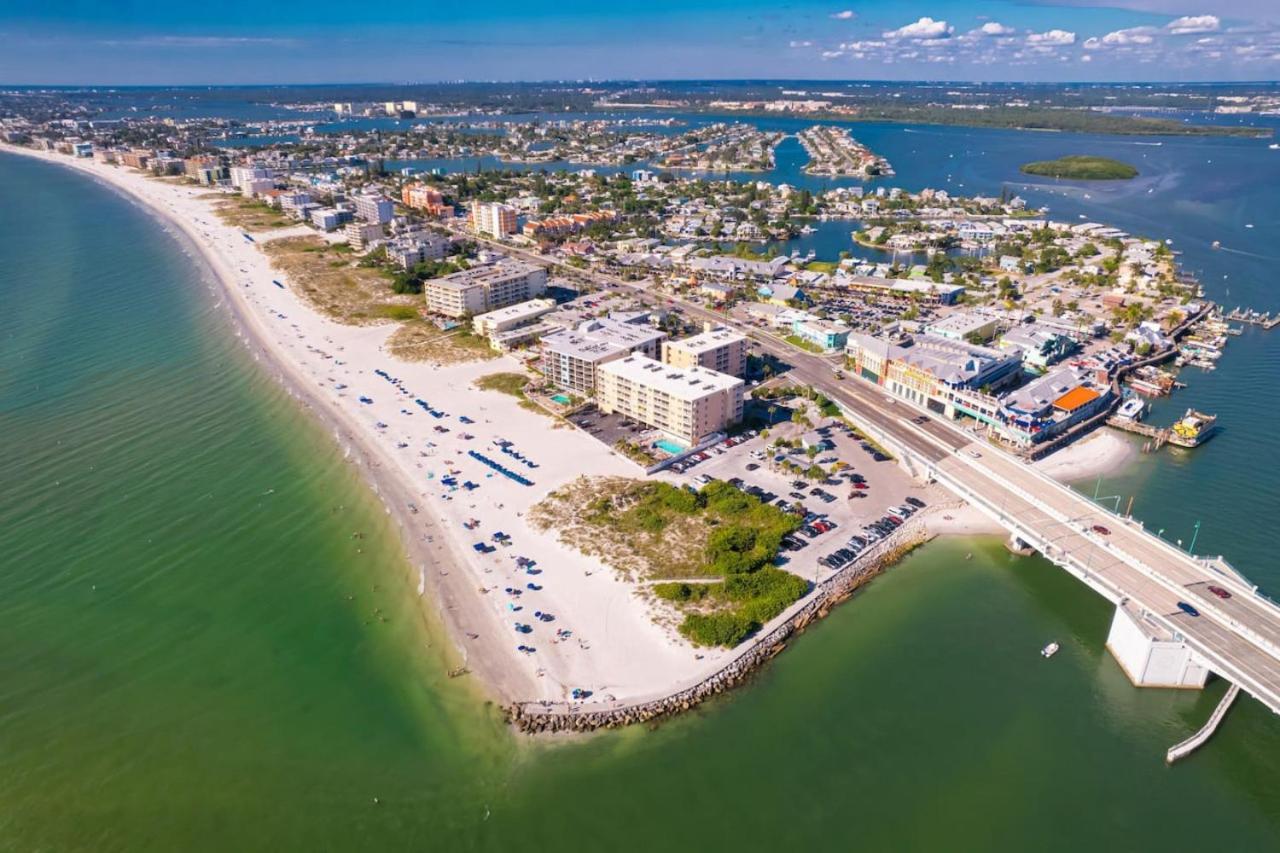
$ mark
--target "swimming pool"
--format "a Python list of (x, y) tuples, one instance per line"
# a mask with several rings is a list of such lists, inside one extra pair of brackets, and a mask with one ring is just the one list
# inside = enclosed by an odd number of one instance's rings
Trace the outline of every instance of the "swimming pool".
[(567, 395), (561, 394), (555, 394), (550, 399), (560, 405), (568, 405), (571, 403), (571, 399)]
[(676, 442), (666, 439), (662, 439), (655, 442), (655, 446), (673, 455), (676, 455), (684, 452), (685, 448)]

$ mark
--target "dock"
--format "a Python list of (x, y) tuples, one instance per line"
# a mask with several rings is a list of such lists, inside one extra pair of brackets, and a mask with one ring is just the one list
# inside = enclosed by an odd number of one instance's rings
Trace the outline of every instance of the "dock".
[(1257, 326), (1265, 330), (1271, 330), (1280, 324), (1280, 313), (1273, 317), (1267, 312), (1262, 313), (1238, 307), (1231, 312), (1225, 315), (1225, 319)]
[(1185, 740), (1175, 745), (1168, 750), (1166, 756), (1166, 762), (1171, 765), (1177, 761), (1188, 756), (1206, 742), (1213, 735), (1241, 690), (1237, 685), (1233, 683), (1202, 728)]
[[(1158, 427), (1135, 420), (1112, 415), (1105, 420), (1108, 426), (1152, 439), (1155, 443), (1149, 446), (1150, 451), (1158, 450), (1168, 441), (1171, 434), (1171, 429), (1166, 427)], [(1145, 452), (1149, 448), (1143, 448)]]

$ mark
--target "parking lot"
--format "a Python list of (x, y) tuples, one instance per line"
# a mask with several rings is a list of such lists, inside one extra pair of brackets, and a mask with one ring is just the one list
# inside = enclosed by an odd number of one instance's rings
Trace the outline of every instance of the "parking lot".
[(804, 514), (806, 524), (784, 543), (783, 557), (787, 570), (817, 582), (855, 559), (859, 552), (913, 516), (932, 497), (893, 461), (886, 458), (877, 461), (875, 448), (867, 449), (845, 425), (834, 419), (826, 419), (805, 435), (820, 449), (812, 459), (831, 474), (822, 480), (807, 480), (781, 468), (780, 459), (789, 459), (807, 468), (812, 463), (804, 447), (771, 454), (766, 447), (785, 430), (773, 429), (767, 439), (746, 433), (737, 444), (726, 441), (680, 464), (683, 470), (670, 469), (659, 475), (672, 482), (697, 488), (712, 479), (727, 481), (783, 509)]

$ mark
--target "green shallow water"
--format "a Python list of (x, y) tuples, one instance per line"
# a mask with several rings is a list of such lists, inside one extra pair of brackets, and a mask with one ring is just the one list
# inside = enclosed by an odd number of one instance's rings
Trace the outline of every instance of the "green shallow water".
[[(120, 850), (595, 849), (1203, 849), (1262, 850), (1280, 847), (1280, 725), (1254, 702), (1241, 702), (1207, 750), (1173, 771), (1163, 765), (1163, 750), (1199, 725), (1223, 691), (1220, 683), (1202, 694), (1134, 690), (1102, 648), (1111, 613), (1108, 605), (1042, 560), (1014, 560), (992, 541), (936, 543), (920, 551), (800, 639), (748, 687), (670, 724), (563, 743), (519, 742), (463, 681), (446, 678), (445, 643), (416, 607), (410, 573), (385, 514), (328, 436), (255, 368), (183, 247), (130, 203), (62, 169), (0, 156), (0, 186), (31, 203), (0, 206), (0, 670), (0, 850)], [(1050, 663), (1036, 653), (1051, 638), (1064, 648)], [(1139, 468), (1125, 487), (1161, 479)]]

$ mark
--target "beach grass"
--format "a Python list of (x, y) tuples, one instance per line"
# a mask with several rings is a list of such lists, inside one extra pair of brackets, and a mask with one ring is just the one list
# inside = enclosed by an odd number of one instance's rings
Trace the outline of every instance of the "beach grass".
[(602, 560), (632, 581), (662, 581), (651, 588), (656, 597), (672, 604), (684, 616), (678, 631), (697, 645), (735, 646), (808, 591), (806, 581), (773, 566), (783, 537), (797, 529), (800, 519), (722, 482), (712, 482), (696, 493), (670, 484), (617, 477), (581, 477), (530, 508), (527, 518), (536, 529), (557, 531), (563, 543)]
[(483, 390), (489, 390), (507, 394), (517, 398), (519, 405), (527, 410), (560, 420), (559, 417), (540, 405), (526, 394), (531, 379), (528, 375), (514, 372), (500, 372), (483, 376), (475, 380), (474, 384)]
[(263, 242), (262, 247), (274, 267), (287, 275), (293, 284), (295, 291), (301, 294), (312, 307), (338, 322), (350, 325), (365, 325), (390, 321), (412, 321), (419, 316), (420, 298), (394, 293), (389, 279), (381, 271), (361, 266), (351, 260), (349, 247), (332, 244), (317, 236), (306, 235)]
[(288, 227), (294, 223), (280, 211), (261, 201), (222, 193), (208, 193), (205, 197), (213, 201), (214, 212), (223, 222), (250, 232), (258, 233)]
[(388, 350), (396, 357), (406, 361), (435, 363), (441, 365), (448, 365), (495, 359), (500, 356), (488, 344), (487, 340), (466, 328), (443, 331), (433, 324), (420, 320), (405, 321), (387, 341)]

